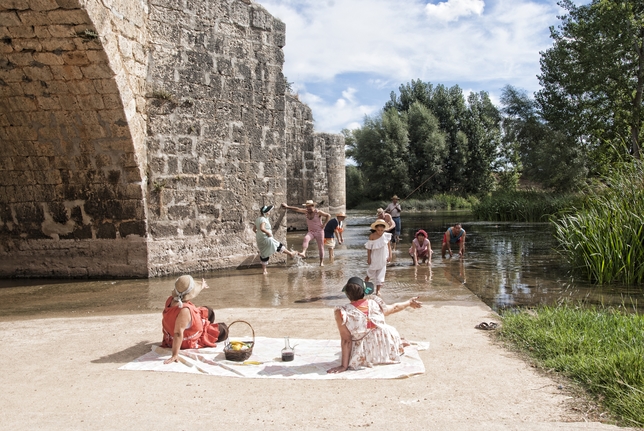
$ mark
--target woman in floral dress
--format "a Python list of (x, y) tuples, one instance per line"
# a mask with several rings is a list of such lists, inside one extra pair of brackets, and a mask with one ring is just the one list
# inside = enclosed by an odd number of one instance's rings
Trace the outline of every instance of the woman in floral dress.
[(365, 281), (358, 277), (351, 277), (342, 290), (351, 302), (343, 306), (336, 308), (334, 314), (341, 338), (341, 365), (328, 370), (328, 373), (338, 373), (351, 369), (355, 370), (361, 367), (371, 367), (378, 364), (390, 364), (400, 362), (400, 357), (404, 352), (404, 342), (395, 328), (385, 323), (385, 316), (402, 310), (408, 307), (417, 308), (421, 307), (418, 297), (414, 297), (407, 301), (389, 305), (385, 304), (380, 297), (372, 295), (374, 288), (373, 284)]

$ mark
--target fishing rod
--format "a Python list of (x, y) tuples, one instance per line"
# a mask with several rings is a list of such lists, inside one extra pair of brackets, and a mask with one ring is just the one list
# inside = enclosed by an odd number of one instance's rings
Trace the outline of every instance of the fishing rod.
[(405, 200), (411, 196), (414, 193), (427, 182), (437, 174), (441, 172), (441, 169), (438, 170), (424, 181), (415, 189), (403, 199), (402, 198), (401, 202)]

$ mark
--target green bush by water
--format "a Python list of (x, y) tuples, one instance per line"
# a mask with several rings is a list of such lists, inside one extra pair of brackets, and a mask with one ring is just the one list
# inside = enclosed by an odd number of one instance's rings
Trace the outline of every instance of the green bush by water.
[(641, 162), (635, 161), (616, 167), (603, 181), (603, 185), (590, 193), (581, 209), (575, 213), (566, 215), (553, 221), (556, 229), (555, 234), (564, 255), (573, 266), (585, 272), (590, 280), (599, 283), (618, 282), (628, 284), (642, 284), (644, 280), (644, 175)]
[(534, 312), (506, 313), (503, 317), (503, 324), (499, 334), (500, 338), (510, 342), (533, 357), (543, 368), (555, 370), (581, 384), (614, 415), (620, 418), (628, 425), (644, 426), (644, 316), (626, 313), (610, 309), (585, 309), (569, 306), (539, 308)]
[(478, 204), (473, 207), (473, 213), (479, 220), (494, 221), (540, 222), (548, 221), (550, 216), (570, 210), (577, 198), (575, 195), (557, 195), (550, 193), (535, 191), (499, 191), (491, 194), (482, 199)]
[[(400, 201), (403, 210), (446, 210), (471, 209), (478, 201), (477, 197), (472, 196), (464, 198), (464, 197), (446, 194), (441, 194), (426, 198), (413, 198)], [(378, 208), (386, 208), (392, 201), (372, 201), (370, 202), (364, 202), (350, 209), (363, 210), (372, 210), (374, 211)]]

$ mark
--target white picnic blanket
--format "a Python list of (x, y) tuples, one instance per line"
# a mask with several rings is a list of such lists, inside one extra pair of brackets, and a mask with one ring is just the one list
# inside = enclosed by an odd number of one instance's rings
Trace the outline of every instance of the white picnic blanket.
[(272, 338), (256, 337), (252, 355), (244, 362), (226, 361), (222, 343), (214, 348), (180, 350), (180, 362), (165, 365), (163, 361), (170, 357), (172, 350), (155, 345), (150, 352), (119, 368), (123, 370), (135, 370), (180, 372), (228, 377), (302, 379), (395, 379), (425, 373), (424, 365), (417, 351), (429, 349), (429, 342), (416, 342), (406, 348), (399, 364), (380, 365), (369, 368), (335, 374), (327, 374), (327, 370), (340, 364), (340, 340), (291, 339), (291, 346), (295, 346), (295, 360), (285, 363), (281, 359), (281, 350), (284, 346), (284, 340), (280, 338)]

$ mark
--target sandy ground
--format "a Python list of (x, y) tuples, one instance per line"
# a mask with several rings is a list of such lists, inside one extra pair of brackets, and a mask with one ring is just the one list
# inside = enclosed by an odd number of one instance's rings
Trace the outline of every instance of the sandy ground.
[[(517, 356), (494, 341), (489, 332), (476, 330), (473, 326), (482, 321), (498, 320), (488, 307), (479, 301), (427, 303), (420, 310), (407, 310), (387, 318), (407, 339), (431, 342), (429, 350), (420, 352), (426, 367), (426, 374), (402, 380), (319, 381), (224, 378), (186, 374), (117, 370), (120, 366), (149, 351), (151, 345), (160, 341), (160, 314), (127, 315), (0, 321), (0, 338), (4, 346), (0, 398), (0, 430), (186, 430), (209, 429), (228, 430), (343, 429), (364, 428), (376, 430), (610, 430), (618, 427), (591, 421), (563, 385), (541, 374)], [(228, 322), (239, 319), (251, 322), (258, 337), (338, 338), (331, 308), (293, 309), (237, 309), (217, 309), (218, 320)]]

